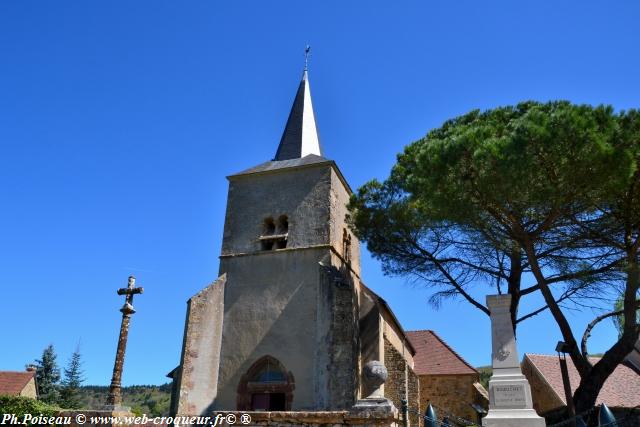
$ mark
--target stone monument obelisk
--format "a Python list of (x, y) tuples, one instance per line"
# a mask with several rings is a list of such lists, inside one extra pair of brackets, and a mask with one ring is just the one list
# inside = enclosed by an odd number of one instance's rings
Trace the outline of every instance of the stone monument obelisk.
[(490, 311), (492, 334), (492, 363), (493, 373), (489, 383), (489, 412), (483, 419), (482, 425), (486, 427), (545, 427), (545, 420), (537, 415), (533, 409), (531, 391), (528, 381), (521, 371), (510, 314), (511, 294), (487, 296), (487, 305)]

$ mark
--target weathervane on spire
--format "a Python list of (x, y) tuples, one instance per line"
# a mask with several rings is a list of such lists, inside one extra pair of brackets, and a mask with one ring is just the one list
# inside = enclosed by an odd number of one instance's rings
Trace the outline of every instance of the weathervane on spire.
[(308, 61), (311, 54), (310, 53), (310, 49), (311, 49), (310, 45), (307, 44), (305, 50), (305, 60), (304, 71), (308, 71)]

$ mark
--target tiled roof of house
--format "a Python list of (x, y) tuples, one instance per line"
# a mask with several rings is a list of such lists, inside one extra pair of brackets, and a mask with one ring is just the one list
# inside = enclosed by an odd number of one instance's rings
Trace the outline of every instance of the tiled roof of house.
[(414, 358), (414, 371), (419, 375), (449, 375), (472, 374), (479, 374), (476, 370), (459, 355), (434, 332), (430, 330), (420, 330), (416, 331), (407, 331), (406, 334), (416, 351)]
[[(640, 406), (640, 374), (624, 363), (618, 366), (606, 381), (598, 396), (596, 404), (604, 403), (610, 407), (627, 408)], [(524, 354), (523, 363), (527, 363), (527, 359), (544, 378), (551, 387), (555, 393), (562, 401), (566, 405), (558, 355), (550, 355)], [(580, 381), (580, 377), (570, 358), (567, 358), (567, 364), (572, 391), (574, 392), (578, 386)], [(600, 358), (590, 358), (591, 363), (595, 364)]]
[(19, 395), (31, 379), (34, 378), (35, 372), (0, 371), (0, 395)]

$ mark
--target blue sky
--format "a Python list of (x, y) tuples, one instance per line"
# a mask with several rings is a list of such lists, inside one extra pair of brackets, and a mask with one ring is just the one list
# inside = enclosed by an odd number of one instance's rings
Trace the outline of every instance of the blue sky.
[[(477, 108), (484, 109), (526, 100), (567, 99), (576, 103), (611, 104), (618, 109), (639, 108), (640, 44), (640, 6), (637, 2), (547, 1), (284, 2), (206, 1), (66, 2), (0, 1), (0, 290), (2, 294), (0, 370), (20, 370), (52, 342), (63, 365), (79, 341), (88, 384), (109, 384), (123, 300), (114, 293), (134, 273), (146, 294), (136, 298), (124, 377), (124, 384), (163, 383), (165, 374), (178, 365), (187, 299), (216, 278), (226, 200), (226, 176), (273, 158), (302, 71), (304, 44), (311, 44), (310, 82), (324, 154), (336, 161), (354, 189), (373, 177), (385, 178), (401, 149), (447, 119)], [(377, 262), (363, 255), (364, 281), (387, 300), (406, 329), (434, 329), (475, 366), (490, 363), (490, 331), (487, 317), (462, 302), (449, 302), (437, 311), (426, 304), (429, 292), (400, 278), (384, 278)], [(551, 353), (561, 335), (547, 315), (527, 321), (519, 330), (519, 352)], [(590, 343), (594, 352), (606, 349), (616, 334), (609, 321), (597, 328)], [(593, 312), (574, 312), (569, 317), (580, 334)]]

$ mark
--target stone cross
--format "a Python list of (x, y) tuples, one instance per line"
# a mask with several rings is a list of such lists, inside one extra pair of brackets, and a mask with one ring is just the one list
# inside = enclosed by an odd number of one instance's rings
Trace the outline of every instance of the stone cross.
[(107, 401), (107, 406), (114, 407), (118, 407), (122, 405), (121, 388), (121, 381), (128, 335), (129, 326), (131, 314), (135, 313), (133, 306), (133, 296), (136, 294), (142, 294), (144, 290), (142, 287), (135, 287), (135, 276), (129, 276), (128, 281), (128, 286), (117, 290), (117, 295), (126, 295), (124, 304), (120, 310), (123, 314), (122, 319), (116, 355), (113, 372), (109, 393)]

